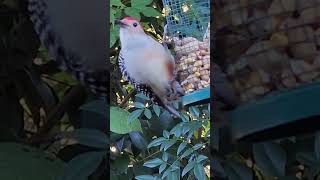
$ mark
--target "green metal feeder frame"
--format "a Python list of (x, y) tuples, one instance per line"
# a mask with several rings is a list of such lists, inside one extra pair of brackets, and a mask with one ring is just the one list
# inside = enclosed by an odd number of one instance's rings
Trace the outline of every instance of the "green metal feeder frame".
[(206, 104), (210, 103), (210, 87), (209, 87), (207, 88), (206, 88), (193, 92), (182, 97), (182, 105), (185, 106), (193, 106), (202, 104)]
[(311, 132), (320, 128), (320, 82), (308, 84), (298, 88), (281, 92), (276, 92), (256, 101), (247, 104), (227, 113), (228, 119), (230, 120), (232, 136), (234, 140), (240, 140), (257, 141), (283, 137), (287, 137), (301, 133)]

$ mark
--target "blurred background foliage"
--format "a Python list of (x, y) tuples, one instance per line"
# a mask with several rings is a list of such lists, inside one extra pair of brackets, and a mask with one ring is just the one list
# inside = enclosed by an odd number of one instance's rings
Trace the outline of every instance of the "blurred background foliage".
[[(114, 24), (114, 20), (126, 16), (132, 16), (141, 20), (146, 32), (161, 42), (163, 29), (165, 22), (161, 0), (110, 0), (110, 7), (110, 60), (112, 68), (110, 82), (111, 92), (111, 101), (109, 105), (103, 98), (95, 97), (69, 75), (60, 71), (47, 53), (46, 49), (42, 46), (34, 30), (27, 11), (27, 0), (0, 0), (0, 111), (1, 115), (0, 126), (0, 157), (7, 166), (0, 166), (0, 179), (30, 179), (35, 180), (52, 179), (88, 179), (92, 180), (105, 179), (109, 171), (113, 179), (132, 179), (137, 176), (154, 174), (153, 179), (166, 173), (167, 178), (178, 178), (189, 162), (194, 161), (199, 157), (198, 162), (190, 165), (184, 172), (184, 178), (205, 177), (208, 172), (208, 163), (209, 149), (204, 147), (208, 146), (210, 123), (208, 105), (186, 108), (182, 111), (185, 115), (184, 123), (177, 119), (172, 118), (169, 113), (157, 106), (141, 94), (137, 95), (132, 86), (122, 80), (117, 61), (119, 49), (118, 30)], [(162, 171), (152, 168), (153, 164), (147, 161), (161, 156), (171, 165), (166, 167), (162, 166)], [(154, 137), (163, 137), (167, 139), (160, 149), (154, 146), (147, 147)], [(175, 154), (181, 142), (190, 144), (179, 151), (188, 150), (181, 159), (182, 154), (173, 156), (164, 151), (170, 150), (170, 154)], [(180, 161), (181, 173), (176, 170), (170, 171), (178, 164), (171, 161)], [(111, 168), (105, 158), (110, 152)], [(181, 126), (179, 131), (169, 131), (173, 128)], [(109, 124), (111, 132), (105, 132)], [(111, 118), (106, 110), (110, 107)], [(129, 125), (128, 120), (132, 121)]]
[[(29, 19), (26, 0), (0, 0), (0, 111), (1, 115), (0, 126), (0, 144), (1, 148), (0, 155), (1, 161), (6, 165), (0, 167), (0, 179), (28, 179), (32, 180), (55, 179), (87, 179), (88, 175), (92, 179), (106, 178), (107, 167), (105, 161), (107, 142), (107, 137), (105, 133), (107, 126), (106, 104), (104, 100), (93, 96), (83, 87), (78, 84), (71, 76), (60, 71), (47, 53), (46, 49), (41, 45), (32, 23)], [(103, 110), (97, 111), (97, 107), (103, 107)]]

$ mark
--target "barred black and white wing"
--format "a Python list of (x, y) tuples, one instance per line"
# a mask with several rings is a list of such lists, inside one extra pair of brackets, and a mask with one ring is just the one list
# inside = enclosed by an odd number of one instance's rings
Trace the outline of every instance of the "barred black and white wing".
[(136, 90), (142, 93), (149, 98), (156, 104), (160, 105), (161, 107), (163, 104), (163, 103), (158, 96), (154, 93), (153, 93), (152, 89), (148, 85), (144, 84), (137, 83), (134, 78), (130, 76), (126, 69), (125, 64), (121, 51), (120, 51), (118, 60), (119, 62), (119, 64), (120, 70), (122, 74), (126, 81), (127, 81), (134, 86)]
[[(86, 8), (90, 7), (91, 1), (77, 0), (78, 1), (72, 0), (67, 1), (61, 0), (29, 0), (28, 8), (30, 13), (30, 18), (34, 25), (35, 30), (44, 46), (48, 49), (49, 54), (62, 70), (71, 74), (82, 84), (88, 87), (95, 94), (103, 96), (107, 96), (108, 92), (107, 86), (109, 81), (108, 76), (108, 71), (106, 63), (107, 57), (106, 52), (107, 44), (104, 38), (103, 38), (107, 31), (106, 29), (99, 25), (86, 23), (86, 19), (81, 17), (76, 17), (81, 13), (93, 18), (90, 13), (85, 13)], [(104, 5), (103, 0), (94, 1), (93, 6)], [(100, 19), (90, 19), (94, 22), (100, 21)], [(104, 14), (100, 11), (98, 16), (100, 17)], [(99, 8), (94, 10), (99, 11)], [(100, 30), (94, 30), (101, 28)]]

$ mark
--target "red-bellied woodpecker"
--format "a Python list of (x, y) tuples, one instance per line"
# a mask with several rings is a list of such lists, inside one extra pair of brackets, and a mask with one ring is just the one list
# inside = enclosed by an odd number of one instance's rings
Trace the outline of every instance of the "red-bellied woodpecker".
[(120, 69), (123, 75), (130, 83), (134, 85), (137, 90), (142, 92), (156, 103), (162, 106), (175, 116), (180, 117), (179, 113), (170, 105), (170, 102), (177, 99), (185, 93), (175, 78), (175, 61), (169, 50), (162, 45), (150, 36), (145, 33), (139, 21), (131, 17), (126, 17), (121, 20), (117, 20), (116, 23), (120, 25), (120, 35), (121, 49), (119, 55), (119, 61)]
[(105, 12), (106, 14), (108, 6), (105, 6), (104, 0), (97, 0), (93, 1), (79, 0), (29, 0), (28, 7), (30, 14), (31, 21), (33, 22), (35, 30), (44, 46), (48, 49), (49, 54), (62, 70), (72, 74), (75, 78), (88, 87), (94, 93), (98, 95), (107, 96), (108, 89), (107, 88), (109, 79), (107, 63), (107, 45), (108, 43), (106, 39), (107, 32), (107, 22)]

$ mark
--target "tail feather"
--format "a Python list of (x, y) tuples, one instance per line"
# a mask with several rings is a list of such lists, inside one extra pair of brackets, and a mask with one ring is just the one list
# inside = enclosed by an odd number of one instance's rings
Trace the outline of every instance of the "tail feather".
[(167, 111), (178, 118), (182, 118), (179, 112), (170, 106), (168, 105), (164, 105), (164, 108), (167, 110), (169, 110)]
[(30, 14), (30, 18), (34, 25), (35, 30), (39, 37), (43, 45), (47, 48), (49, 53), (57, 64), (61, 70), (65, 71), (69, 73), (75, 77), (79, 82), (89, 88), (95, 94), (102, 96), (108, 96), (108, 90), (107, 86), (109, 81), (108, 77), (109, 71), (107, 67), (98, 72), (89, 70), (91, 69), (81, 68), (85, 66), (81, 63), (85, 60), (77, 54), (73, 52), (69, 49), (63, 46), (63, 43), (60, 36), (55, 32), (51, 26), (50, 18), (48, 14), (47, 3), (43, 0), (29, 0), (28, 7)]

